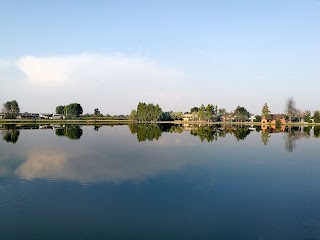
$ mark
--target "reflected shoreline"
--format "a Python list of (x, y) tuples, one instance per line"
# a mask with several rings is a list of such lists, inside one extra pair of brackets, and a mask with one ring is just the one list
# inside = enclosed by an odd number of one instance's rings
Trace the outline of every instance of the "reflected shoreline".
[[(226, 125), (217, 124), (215, 125), (193, 124), (120, 124), (110, 124), (106, 125), (84, 125), (87, 126), (92, 126), (96, 132), (102, 127), (127, 126), (132, 134), (137, 136), (138, 142), (151, 141), (158, 141), (161, 137), (163, 133), (179, 133), (188, 132), (193, 136), (199, 138), (201, 142), (212, 142), (231, 134), (237, 141), (245, 140), (251, 132), (261, 132), (261, 140), (264, 145), (267, 145), (272, 134), (280, 133), (284, 134), (285, 147), (288, 152), (292, 152), (295, 147), (296, 141), (303, 138), (320, 138), (320, 126), (298, 125), (300, 126), (281, 126), (279, 129), (274, 126), (262, 126)], [(22, 124), (7, 124), (5, 125), (0, 125), (3, 140), (14, 144), (18, 142), (21, 130), (54, 130), (57, 137), (65, 137), (71, 140), (79, 140), (83, 134), (82, 125), (72, 124), (41, 124), (43, 125), (33, 124), (28, 125)]]

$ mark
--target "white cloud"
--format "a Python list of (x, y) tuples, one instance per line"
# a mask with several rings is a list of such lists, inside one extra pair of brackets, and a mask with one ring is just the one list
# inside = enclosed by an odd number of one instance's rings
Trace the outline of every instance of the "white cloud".
[(141, 82), (150, 84), (159, 83), (170, 83), (181, 80), (187, 77), (183, 72), (169, 67), (163, 66), (147, 58), (138, 56), (112, 55), (108, 55), (88, 54), (84, 53), (79, 55), (55, 57), (36, 57), (32, 56), (22, 57), (17, 61), (17, 66), (26, 76), (28, 81), (33, 84), (43, 86), (60, 86), (72, 83), (88, 83), (92, 84), (111, 83), (116, 83), (120, 84), (124, 82), (127, 83)]
[(72, 64), (68, 59), (50, 58), (39, 58), (28, 56), (30, 57), (24, 57), (17, 61), (17, 65), (20, 70), (24, 73), (29, 81), (33, 84), (43, 86), (58, 86), (64, 83), (68, 80), (67, 74), (71, 64)]
[(32, 98), (44, 98), (53, 100), (45, 103), (37, 103), (37, 105), (46, 105), (46, 108), (42, 107), (34, 110), (27, 109), (26, 111), (53, 111), (58, 104), (66, 104), (77, 101), (83, 106), (85, 113), (92, 112), (94, 108), (98, 107), (103, 114), (129, 114), (139, 101), (158, 103), (165, 110), (178, 109), (181, 104), (185, 100), (184, 96), (188, 96), (188, 91), (192, 91), (190, 87), (192, 78), (186, 74), (183, 70), (163, 65), (149, 58), (138, 56), (131, 56), (120, 54), (107, 55), (82, 53), (78, 55), (46, 57), (27, 56), (19, 58), (16, 62), (16, 66), (24, 75), (25, 81), (30, 89), (29, 93), (32, 99), (26, 96), (24, 102), (29, 101), (28, 105), (34, 105)]

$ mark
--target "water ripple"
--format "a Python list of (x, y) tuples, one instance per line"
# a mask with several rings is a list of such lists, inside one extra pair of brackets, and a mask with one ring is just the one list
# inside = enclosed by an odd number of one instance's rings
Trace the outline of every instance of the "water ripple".
[(20, 182), (15, 179), (1, 179), (0, 182), (0, 212), (11, 209), (22, 209), (26, 202), (27, 198), (23, 187), (23, 183)]

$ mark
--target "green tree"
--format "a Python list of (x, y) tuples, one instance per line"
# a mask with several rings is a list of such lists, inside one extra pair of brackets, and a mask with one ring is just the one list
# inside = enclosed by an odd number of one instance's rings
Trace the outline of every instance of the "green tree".
[(267, 103), (265, 103), (262, 109), (262, 117), (268, 118), (269, 116), (270, 118), (270, 111), (268, 106)]
[(228, 111), (227, 113), (226, 109), (222, 108), (223, 109), (219, 109), (218, 114), (218, 118), (220, 121), (224, 120), (222, 121), (226, 121), (227, 115), (228, 117)]
[(68, 105), (67, 104), (65, 111), (66, 111), (66, 115), (72, 117), (79, 117), (83, 112), (83, 110), (80, 104), (78, 103), (72, 103)]
[(254, 122), (261, 122), (261, 116), (259, 115), (255, 115), (255, 119)]
[(275, 123), (276, 127), (276, 129), (280, 129), (282, 125), (281, 120), (277, 119)]
[(7, 119), (15, 119), (20, 111), (19, 105), (17, 101), (15, 100), (11, 100), (13, 101), (9, 101), (3, 104), (3, 111), (5, 114)]
[(175, 120), (181, 120), (183, 117), (183, 112), (174, 112), (172, 113), (171, 114), (171, 118)]
[(170, 121), (174, 120), (174, 118), (173, 114), (170, 114), (170, 112), (163, 112), (161, 118), (162, 121)]
[(132, 120), (137, 120), (137, 111), (136, 110), (132, 110), (129, 116), (129, 119)]
[(236, 121), (245, 121), (249, 118), (250, 114), (245, 107), (243, 107), (237, 106), (237, 107), (234, 112), (234, 114)]
[(94, 111), (94, 115), (96, 116), (100, 116), (101, 114), (98, 108), (95, 108)]
[(212, 120), (212, 114), (209, 112), (205, 110), (201, 110), (198, 112), (198, 116), (199, 120), (204, 121), (208, 121)]
[(190, 109), (190, 113), (198, 112), (199, 110), (199, 108), (198, 107), (194, 107)]
[(60, 105), (56, 107), (56, 114), (65, 114), (65, 106)]
[(310, 110), (306, 110), (304, 113), (304, 118), (303, 116), (304, 122), (310, 122), (312, 117), (311, 116), (311, 111)]
[[(159, 105), (149, 104), (139, 102), (136, 112), (135, 119), (139, 121), (159, 121), (161, 118), (163, 113), (162, 110)], [(134, 113), (133, 111), (132, 114)]]
[(320, 123), (320, 111), (315, 111), (314, 113), (314, 117), (313, 118), (315, 123)]

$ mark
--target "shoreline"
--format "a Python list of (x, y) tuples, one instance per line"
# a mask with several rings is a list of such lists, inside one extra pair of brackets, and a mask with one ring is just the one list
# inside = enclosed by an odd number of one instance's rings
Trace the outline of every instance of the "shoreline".
[[(261, 124), (261, 122), (218, 122), (196, 121), (156, 121), (158, 122), (150, 121), (143, 121), (121, 120), (108, 120), (94, 119), (86, 120), (82, 119), (74, 120), (59, 120), (37, 119), (36, 120), (30, 119), (0, 119), (0, 124), (4, 125), (7, 124), (70, 124), (89, 125), (93, 125), (100, 124), (98, 125), (123, 124), (158, 124), (191, 125), (232, 125), (255, 126), (272, 126), (272, 124)], [(293, 122), (295, 123), (290, 123), (282, 124), (285, 126), (320, 126), (320, 123), (309, 123)]]

